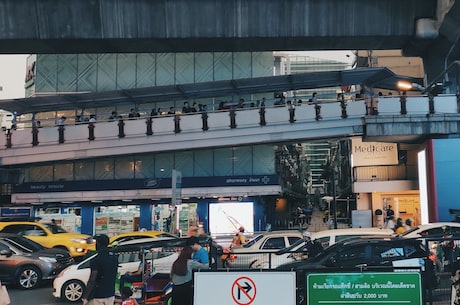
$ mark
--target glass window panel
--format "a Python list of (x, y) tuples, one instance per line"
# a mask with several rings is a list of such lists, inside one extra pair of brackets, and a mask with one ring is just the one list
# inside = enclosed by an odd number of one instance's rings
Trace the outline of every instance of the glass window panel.
[(35, 117), (35, 118), (38, 122), (39, 120), (42, 127), (54, 126), (56, 121), (56, 112), (44, 112), (42, 113), (37, 113)]
[(195, 166), (194, 172), (194, 176), (205, 177), (209, 176), (213, 176), (213, 151), (211, 150), (201, 150), (199, 151), (195, 151), (194, 168)]
[(152, 110), (157, 110), (158, 107), (157, 107), (156, 103), (147, 103), (143, 104), (139, 104), (139, 108), (138, 106), (140, 112), (144, 113), (148, 116), (150, 116), (152, 112)]
[(181, 172), (184, 177), (186, 176), (189, 177), (193, 176), (194, 173), (193, 168), (194, 167), (193, 160), (193, 151), (188, 151), (184, 152), (179, 152), (175, 154), (175, 168)]
[(136, 179), (145, 178), (153, 178), (155, 177), (154, 168), (154, 163), (153, 156), (151, 155), (146, 155), (142, 156), (137, 156), (135, 159), (135, 177)]
[(214, 167), (214, 172), (215, 176), (227, 176), (232, 175), (232, 164), (233, 166), (232, 157), (233, 157), (232, 150), (231, 148), (224, 148), (222, 149), (216, 149), (214, 153), (215, 158)]
[(268, 145), (253, 146), (253, 174), (261, 175), (268, 174), (275, 174), (275, 153), (273, 147)]
[(134, 177), (134, 162), (133, 158), (129, 157), (127, 158), (119, 158), (115, 159), (115, 169), (114, 173), (115, 179), (133, 179)]
[(170, 177), (172, 176), (173, 162), (173, 154), (171, 153), (166, 153), (164, 154), (159, 154), (155, 155), (155, 177), (158, 178), (163, 178)]
[(117, 110), (118, 114), (122, 116), (123, 118), (127, 118), (131, 108), (134, 108), (134, 105), (119, 105), (118, 107), (117, 105)]
[(52, 181), (53, 177), (53, 166), (51, 165), (47, 165), (45, 166), (39, 166), (30, 168), (29, 175), (31, 183), (32, 182), (41, 182)]
[(247, 147), (243, 147), (233, 148), (234, 152), (233, 161), (234, 171), (234, 175), (251, 175), (252, 173), (252, 147), (250, 146), (245, 146)]
[(110, 159), (108, 160), (104, 160), (96, 161), (95, 164), (95, 180), (109, 180), (113, 179), (114, 175), (114, 170), (113, 161), (114, 160)]
[(70, 163), (62, 164), (56, 163), (54, 169), (54, 181), (73, 181), (73, 163)]
[(101, 122), (102, 121), (109, 121), (109, 117), (111, 116), (112, 111), (117, 110), (113, 107), (101, 107), (96, 109), (96, 115), (97, 121)]
[(30, 174), (31, 168), (24, 168), (23, 176), (22, 179), (23, 177), (23, 182), (33, 182), (29, 179), (31, 179)]
[(75, 174), (75, 180), (94, 180), (94, 162), (90, 161), (84, 161), (80, 162), (75, 162), (74, 170)]
[[(57, 115), (55, 119), (56, 121), (62, 117), (63, 116), (67, 117), (66, 118), (65, 123), (67, 125), (76, 123), (75, 122), (75, 111), (73, 110), (70, 110), (66, 111), (59, 111), (55, 114)], [(42, 125), (43, 127), (43, 124)]]

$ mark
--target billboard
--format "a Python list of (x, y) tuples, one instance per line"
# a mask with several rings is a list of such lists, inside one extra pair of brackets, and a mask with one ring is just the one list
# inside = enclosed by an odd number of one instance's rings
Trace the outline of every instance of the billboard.
[(376, 142), (362, 142), (362, 140), (359, 136), (355, 138), (352, 138), (352, 150), (351, 154), (352, 158), (352, 167), (365, 166), (395, 165), (399, 164), (398, 163), (398, 147), (396, 143)]

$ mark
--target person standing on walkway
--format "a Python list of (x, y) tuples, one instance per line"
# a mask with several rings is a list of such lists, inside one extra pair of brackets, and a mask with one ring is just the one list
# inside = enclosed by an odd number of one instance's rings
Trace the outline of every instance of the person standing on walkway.
[(85, 291), (82, 298), (83, 305), (87, 305), (89, 300), (91, 300), (91, 305), (113, 305), (115, 297), (115, 284), (117, 276), (118, 258), (115, 254), (108, 249), (109, 242), (109, 238), (106, 234), (95, 235), (97, 256), (91, 260), (90, 265), (91, 271), (89, 280)]

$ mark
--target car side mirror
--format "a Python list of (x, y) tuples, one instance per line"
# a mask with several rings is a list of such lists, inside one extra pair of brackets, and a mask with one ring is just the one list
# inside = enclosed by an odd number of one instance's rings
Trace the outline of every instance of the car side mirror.
[(4, 249), (0, 251), (0, 255), (3, 255), (7, 257), (11, 257), (13, 255), (13, 251), (10, 249)]

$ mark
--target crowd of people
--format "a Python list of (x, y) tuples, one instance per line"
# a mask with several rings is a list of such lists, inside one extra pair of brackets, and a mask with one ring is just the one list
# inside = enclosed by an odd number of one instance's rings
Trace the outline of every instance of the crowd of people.
[(386, 210), (385, 227), (393, 230), (397, 234), (401, 234), (411, 229), (413, 224), (413, 223), (412, 219), (408, 218), (404, 221), (401, 217), (397, 217), (395, 221), (395, 215), (394, 210), (393, 210), (391, 205), (390, 204)]
[[(115, 304), (130, 305), (138, 305), (137, 301), (132, 296), (133, 293), (131, 288), (124, 285), (128, 282), (130, 283), (142, 281), (143, 274), (145, 274), (148, 267), (145, 257), (146, 251), (140, 252), (139, 257), (140, 262), (137, 269), (132, 271), (127, 272), (120, 277), (119, 288), (118, 286), (120, 298), (116, 298), (115, 284), (117, 279), (118, 261), (117, 255), (108, 247), (109, 243), (109, 238), (106, 234), (95, 235), (97, 257), (91, 261), (90, 266), (91, 271), (89, 280), (85, 291), (82, 298), (83, 305), (87, 305), (90, 301), (92, 305), (111, 305)], [(208, 251), (200, 245), (198, 236), (192, 235), (187, 240), (179, 255), (172, 265), (170, 275), (171, 281), (173, 285), (172, 296), (172, 305), (181, 305), (192, 304), (193, 297), (192, 280), (192, 275), (194, 270), (205, 269), (209, 269), (210, 263)], [(198, 234), (198, 230), (191, 230), (192, 234)]]
[[(172, 115), (177, 115), (199, 113), (204, 113), (208, 112), (208, 106), (212, 107), (211, 111), (224, 111), (257, 108), (264, 108), (268, 106), (279, 107), (288, 107), (290, 111), (303, 104), (314, 105), (317, 119), (322, 119), (320, 114), (321, 104), (330, 100), (324, 99), (320, 100), (317, 92), (313, 92), (310, 97), (304, 101), (299, 97), (286, 97), (284, 93), (268, 100), (264, 96), (262, 99), (258, 99), (247, 101), (243, 98), (240, 98), (236, 101), (221, 100), (216, 106), (207, 104), (194, 102), (190, 105), (189, 101), (184, 101), (181, 108), (176, 105), (167, 107), (156, 107), (151, 109), (150, 112), (144, 110), (140, 110), (138, 107), (130, 108), (129, 112), (125, 112), (121, 113), (117, 110), (113, 110), (110, 115), (104, 115), (104, 113), (98, 113), (97, 115), (101, 121), (117, 121), (123, 119), (138, 119), (144, 117), (154, 117)], [(89, 114), (83, 110), (72, 119), (66, 121), (67, 117), (63, 116), (53, 122), (55, 125), (60, 126), (70, 124), (96, 123), (96, 114)], [(364, 99), (366, 108), (366, 113), (369, 115), (378, 114), (377, 106), (378, 102), (378, 97), (376, 94), (374, 97)], [(342, 92), (337, 95), (337, 102), (341, 103), (343, 109), (345, 109), (347, 100)], [(293, 115), (290, 121), (296, 121)], [(364, 98), (358, 94), (356, 98)], [(379, 91), (379, 96), (383, 95)], [(353, 97), (352, 100), (356, 99)], [(46, 121), (44, 124), (47, 125)]]

